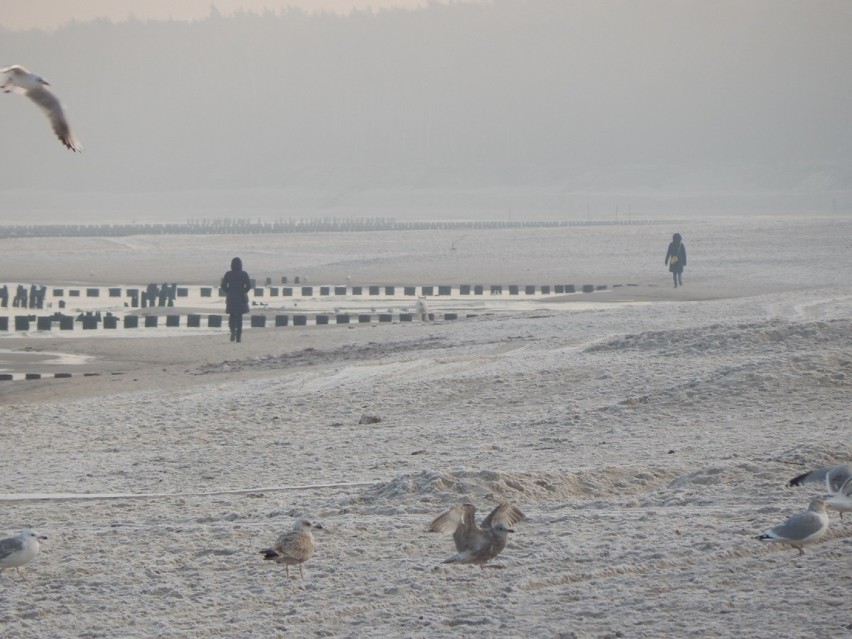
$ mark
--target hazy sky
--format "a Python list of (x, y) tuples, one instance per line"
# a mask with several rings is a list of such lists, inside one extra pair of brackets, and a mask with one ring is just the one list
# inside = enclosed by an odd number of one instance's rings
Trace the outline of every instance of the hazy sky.
[(266, 10), (278, 11), (287, 7), (297, 7), (310, 11), (333, 11), (347, 13), (355, 9), (375, 9), (395, 7), (414, 8), (427, 4), (428, 0), (1, 0), (0, 25), (12, 29), (53, 29), (71, 20), (85, 21), (101, 18), (107, 18), (114, 21), (126, 20), (131, 15), (138, 19), (177, 19), (184, 20), (199, 19), (209, 15), (212, 6), (225, 15), (241, 9), (260, 13)]
[[(507, 208), (504, 191), (553, 193), (540, 199), (542, 211), (586, 211), (595, 194), (625, 208), (680, 207), (680, 194), (689, 194), (691, 210), (728, 210), (729, 206), (766, 210), (852, 210), (852, 189), (852, 0), (497, 0), (443, 3), (425, 0), (0, 0), (0, 22), (37, 15), (45, 29), (72, 17), (77, 22), (53, 31), (0, 29), (0, 64), (22, 64), (50, 79), (86, 152), (73, 155), (56, 140), (43, 113), (21, 96), (0, 94), (3, 140), (0, 150), (0, 221), (59, 215), (71, 220), (98, 210), (143, 220), (149, 214), (210, 218), (217, 211), (416, 210), (411, 193), (422, 192), (422, 205), (443, 210)], [(401, 10), (331, 16), (289, 14), (264, 17), (264, 8), (277, 13), (287, 2), (348, 14), (356, 7), (407, 7)], [(239, 5), (256, 17), (230, 17)], [(483, 194), (484, 200), (458, 199), (459, 193)], [(224, 17), (209, 20), (211, 4)]]

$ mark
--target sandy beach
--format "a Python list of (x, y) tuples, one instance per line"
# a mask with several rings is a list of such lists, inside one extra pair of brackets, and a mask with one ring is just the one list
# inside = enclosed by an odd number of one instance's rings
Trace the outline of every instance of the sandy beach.
[[(441, 231), (257, 236), (8, 239), (0, 243), (5, 281), (49, 285), (216, 284), (235, 254), (257, 281), (298, 276), (314, 284), (608, 284), (607, 291), (509, 302), (481, 299), (460, 320), (246, 329), (243, 344), (229, 343), (226, 329), (106, 335), (7, 332), (0, 340), (7, 359), (64, 357), (64, 366), (100, 375), (0, 383), (3, 534), (31, 527), (48, 536), (32, 563), (0, 575), (0, 633), (5, 637), (578, 637), (838, 637), (852, 634), (852, 519), (831, 513), (829, 534), (800, 557), (794, 548), (760, 543), (754, 537), (805, 508), (818, 487), (786, 488), (788, 479), (811, 468), (852, 460), (852, 217), (743, 215), (662, 223), (455, 233)], [(482, 517), (501, 500), (515, 503), (526, 515), (497, 561), (504, 570), (442, 564), (454, 551), (452, 537), (426, 532), (431, 519), (455, 503), (472, 502)], [(298, 516), (322, 523), (303, 580), (259, 556)], [(682, 287), (674, 289), (662, 258), (673, 231), (681, 232), (690, 255)]]

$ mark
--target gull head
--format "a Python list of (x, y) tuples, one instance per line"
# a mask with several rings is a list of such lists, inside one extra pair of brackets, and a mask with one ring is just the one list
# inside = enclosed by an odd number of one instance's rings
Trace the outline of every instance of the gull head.
[(514, 529), (507, 527), (504, 523), (500, 522), (493, 526), (492, 529), (495, 533), (501, 536), (505, 536), (509, 533), (514, 533), (515, 531)]
[(29, 539), (33, 539), (38, 541), (41, 540), (46, 540), (47, 536), (38, 533), (31, 529), (25, 529), (20, 532), (21, 536)]
[(322, 525), (310, 521), (306, 519), (300, 519), (295, 523), (294, 529), (298, 531), (301, 530), (308, 530), (312, 529), (321, 530), (323, 529)]
[(821, 513), (826, 512), (826, 503), (823, 499), (819, 498), (814, 498), (809, 505), (809, 510), (814, 512)]

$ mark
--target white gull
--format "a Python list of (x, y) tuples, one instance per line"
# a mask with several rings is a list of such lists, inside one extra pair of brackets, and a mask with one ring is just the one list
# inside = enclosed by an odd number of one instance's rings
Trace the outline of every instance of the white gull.
[(852, 512), (852, 464), (839, 464), (810, 471), (797, 476), (790, 480), (787, 485), (791, 487), (807, 484), (823, 484), (829, 498), (825, 499), (827, 506), (839, 511), (841, 519), (844, 512)]
[(20, 572), (20, 567), (31, 561), (40, 552), (40, 545), (39, 540), (44, 540), (47, 536), (40, 535), (34, 531), (29, 529), (25, 529), (16, 535), (2, 539), (0, 539), (0, 573), (7, 568), (15, 568), (20, 576), (24, 577)]
[(852, 465), (848, 464), (839, 464), (837, 465), (821, 468), (804, 473), (793, 478), (788, 482), (788, 486), (792, 487), (810, 483), (824, 484), (827, 492), (832, 493), (836, 493), (845, 482), (852, 477)]
[(795, 514), (781, 524), (756, 537), (758, 540), (783, 543), (798, 549), (800, 555), (804, 555), (803, 546), (816, 542), (828, 531), (829, 523), (825, 502), (821, 499), (817, 498), (811, 501), (808, 510)]
[(22, 94), (29, 98), (44, 111), (51, 123), (53, 130), (61, 142), (69, 149), (76, 152), (81, 151), (82, 147), (72, 133), (61, 105), (56, 96), (44, 87), (50, 84), (40, 76), (18, 65), (11, 65), (0, 69), (0, 74), (6, 75), (0, 86), (6, 93), (13, 92)]

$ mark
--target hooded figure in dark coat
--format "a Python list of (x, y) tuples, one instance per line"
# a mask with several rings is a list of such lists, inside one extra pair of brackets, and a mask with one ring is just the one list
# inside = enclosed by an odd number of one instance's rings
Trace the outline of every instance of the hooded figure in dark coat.
[(242, 263), (240, 257), (234, 257), (231, 262), (231, 270), (225, 273), (222, 279), (221, 287), (226, 293), (226, 311), (229, 316), (230, 340), (240, 342), (242, 330), (242, 315), (249, 312), (248, 299), (248, 293), (252, 287), (249, 275), (242, 268)]
[(672, 240), (668, 247), (664, 263), (669, 265), (669, 270), (672, 274), (675, 288), (682, 284), (682, 274), (687, 261), (686, 250), (679, 233), (674, 233)]

